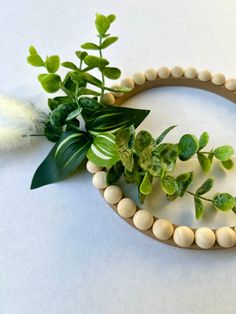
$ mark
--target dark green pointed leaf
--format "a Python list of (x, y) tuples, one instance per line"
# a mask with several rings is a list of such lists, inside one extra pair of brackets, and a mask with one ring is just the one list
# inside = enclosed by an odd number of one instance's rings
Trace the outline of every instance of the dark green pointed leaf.
[(77, 108), (77, 109), (73, 111), (67, 116), (66, 121), (68, 121), (72, 120), (76, 118), (81, 114), (82, 108)]
[(94, 67), (102, 68), (108, 65), (110, 63), (105, 59), (100, 57), (89, 55), (85, 57), (84, 61), (86, 65)]
[(27, 57), (27, 62), (31, 65), (37, 67), (44, 67), (45, 65), (45, 64), (41, 57), (37, 54), (32, 54)]
[(116, 183), (120, 178), (121, 176), (124, 172), (124, 167), (120, 160), (118, 161), (110, 168), (107, 174), (107, 183), (108, 185), (112, 185)]
[(119, 78), (121, 74), (121, 72), (118, 68), (112, 67), (106, 67), (102, 69), (102, 74), (103, 72), (104, 76), (110, 79), (115, 80)]
[(150, 111), (148, 110), (143, 110), (130, 108), (120, 107), (109, 107), (107, 108), (102, 108), (98, 111), (97, 111), (95, 115), (87, 119), (86, 125), (86, 129), (92, 133), (107, 132), (109, 131), (114, 133), (119, 131), (120, 129), (125, 128), (132, 125), (136, 128), (146, 117)]
[(198, 195), (202, 195), (210, 191), (214, 184), (214, 179), (210, 178), (209, 178), (196, 190), (196, 194)]
[(45, 63), (45, 65), (49, 73), (53, 73), (57, 72), (58, 68), (59, 70), (60, 64), (60, 59), (58, 55), (52, 55), (54, 56), (47, 57)]
[(217, 193), (213, 198), (213, 204), (215, 208), (225, 212), (229, 211), (233, 209), (235, 205), (235, 198), (231, 195), (228, 193)]
[(81, 45), (81, 48), (88, 50), (99, 50), (99, 46), (93, 43), (87, 42), (89, 43), (85, 43)]
[(221, 161), (225, 161), (231, 158), (234, 153), (234, 149), (231, 146), (227, 145), (223, 145), (225, 146), (221, 146), (217, 148), (213, 151), (214, 156)]
[(87, 154), (87, 158), (95, 164), (102, 167), (110, 167), (119, 160), (119, 157), (117, 149), (115, 143), (115, 137), (113, 134), (107, 133), (101, 133), (95, 137), (91, 146)]
[(199, 151), (207, 145), (209, 141), (209, 134), (207, 132), (203, 132), (200, 137), (199, 142)]
[(202, 170), (206, 173), (211, 169), (212, 161), (212, 160), (213, 159), (209, 158), (203, 154), (202, 153), (198, 153), (197, 156)]
[(86, 121), (94, 114), (99, 110), (103, 108), (103, 105), (93, 98), (85, 97), (81, 97), (79, 100), (79, 104), (83, 109), (82, 111), (82, 115), (85, 121)]
[(50, 73), (48, 74), (42, 78), (40, 82), (42, 86), (46, 92), (51, 93), (57, 92), (60, 88), (61, 79), (59, 75), (52, 73)]
[(230, 170), (234, 167), (234, 164), (233, 160), (229, 159), (225, 161), (222, 161), (221, 163), (222, 165), (225, 169)]
[(165, 137), (170, 131), (176, 127), (176, 125), (172, 125), (174, 126), (171, 126), (162, 132), (158, 138), (156, 139), (156, 143), (157, 145), (161, 143)]
[(108, 47), (114, 43), (118, 40), (118, 37), (108, 37), (110, 38), (106, 38), (102, 43), (100, 46), (101, 49), (104, 49)]
[(51, 112), (50, 117), (50, 121), (53, 126), (57, 128), (58, 127), (60, 127), (66, 124), (66, 120), (70, 113), (77, 109), (78, 109), (78, 105), (75, 103), (72, 103), (68, 104), (63, 104), (59, 105), (56, 109)]
[(194, 135), (190, 134), (186, 134), (181, 137), (181, 138), (178, 145), (179, 152), (179, 156), (180, 160), (185, 161), (189, 159), (197, 152), (199, 148), (199, 144), (197, 139)]
[(196, 219), (200, 219), (202, 216), (204, 212), (204, 208), (203, 203), (201, 199), (197, 197), (194, 197), (195, 211), (195, 215)]
[(35, 173), (31, 185), (31, 189), (35, 189), (42, 186), (59, 181), (72, 174), (77, 168), (84, 159), (86, 155), (87, 151), (91, 144), (92, 139), (84, 132), (75, 132), (77, 133), (69, 132), (64, 134), (61, 139), (53, 148), (45, 159), (38, 168)]
[(66, 132), (73, 131), (73, 132), (77, 131), (75, 132), (79, 131), (79, 132), (81, 131), (80, 126), (80, 121), (76, 119), (72, 119), (74, 120), (67, 121), (66, 126)]
[(61, 137), (63, 132), (62, 127), (56, 128), (49, 122), (47, 122), (46, 124), (45, 122), (44, 129), (44, 134), (47, 139), (52, 142), (58, 142)]

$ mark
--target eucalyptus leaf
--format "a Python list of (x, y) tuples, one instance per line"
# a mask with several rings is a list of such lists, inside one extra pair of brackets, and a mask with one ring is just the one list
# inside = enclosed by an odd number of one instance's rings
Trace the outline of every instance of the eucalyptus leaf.
[(63, 67), (71, 69), (77, 71), (75, 70), (79, 70), (79, 69), (74, 63), (69, 61), (66, 61), (60, 64), (63, 66)]
[(203, 149), (208, 143), (209, 141), (209, 134), (207, 132), (203, 132), (200, 137), (199, 140), (199, 150)]
[(85, 43), (81, 45), (81, 48), (88, 50), (99, 50), (99, 46), (93, 43), (87, 42), (89, 43)]
[(194, 135), (190, 134), (186, 134), (181, 137), (181, 138), (178, 145), (179, 151), (179, 156), (180, 160), (185, 161), (189, 159), (197, 152), (199, 148), (199, 144), (197, 139)]
[(229, 211), (233, 209), (235, 205), (235, 198), (231, 195), (228, 193), (218, 193), (214, 195), (213, 200), (213, 204), (215, 208), (225, 212)]
[(98, 32), (101, 37), (105, 35), (110, 26), (110, 23), (109, 18), (104, 15), (100, 14), (96, 14), (96, 17), (95, 24)]
[(42, 86), (46, 92), (51, 93), (57, 92), (60, 88), (61, 79), (59, 75), (52, 73), (50, 73), (46, 75), (40, 80), (40, 82)]
[(169, 195), (171, 195), (175, 194), (176, 190), (177, 183), (176, 182), (175, 178), (171, 176), (167, 175), (169, 176), (164, 176), (161, 180), (161, 187), (164, 192)]
[(115, 80), (119, 78), (121, 74), (121, 72), (118, 68), (112, 67), (106, 67), (102, 69), (102, 74), (103, 72), (104, 76), (110, 79)]
[(115, 21), (116, 17), (114, 14), (111, 14), (107, 16), (107, 18), (111, 24), (112, 23)]
[(193, 172), (187, 172), (189, 173), (184, 173), (178, 176), (177, 176), (176, 180), (177, 184), (177, 192), (180, 197), (183, 197), (187, 189), (192, 182), (193, 180)]
[(45, 65), (49, 73), (53, 73), (57, 72), (58, 68), (59, 70), (60, 64), (60, 59), (58, 55), (53, 55), (51, 56), (46, 58)]
[(202, 200), (198, 197), (194, 197), (195, 211), (195, 216), (198, 221), (202, 216), (204, 212), (204, 208)]
[(89, 66), (95, 67), (102, 68), (108, 65), (110, 63), (107, 60), (101, 57), (94, 56), (90, 55), (89, 55), (84, 58), (84, 60), (85, 64)]
[(214, 156), (221, 161), (225, 161), (231, 158), (234, 153), (234, 149), (231, 146), (227, 145), (223, 145), (225, 146), (221, 146), (217, 148), (213, 151)]
[(76, 56), (81, 60), (85, 60), (83, 59), (89, 54), (87, 52), (83, 51), (75, 51)]
[(202, 195), (205, 194), (211, 190), (214, 184), (214, 179), (210, 178), (209, 178), (196, 190), (196, 194), (198, 195)]
[(202, 153), (198, 153), (197, 156), (202, 170), (206, 173), (211, 169), (212, 161), (212, 160), (213, 159), (209, 158), (203, 154)]
[(44, 67), (45, 65), (45, 64), (41, 57), (37, 54), (32, 54), (27, 57), (27, 62), (31, 65), (37, 67)]
[(30, 56), (31, 55), (38, 55), (38, 53), (35, 47), (34, 46), (30, 46), (29, 49)]
[(106, 38), (102, 43), (100, 46), (100, 49), (104, 49), (108, 47), (114, 43), (118, 40), (118, 37), (108, 37), (110, 38)]
[(234, 167), (234, 164), (233, 160), (229, 159), (225, 161), (222, 161), (221, 163), (222, 165), (225, 169), (230, 170)]

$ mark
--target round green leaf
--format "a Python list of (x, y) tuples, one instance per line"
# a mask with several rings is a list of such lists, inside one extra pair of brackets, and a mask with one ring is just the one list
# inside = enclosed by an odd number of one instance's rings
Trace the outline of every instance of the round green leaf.
[(59, 75), (51, 73), (43, 77), (40, 82), (42, 86), (46, 92), (51, 93), (57, 92), (60, 88), (61, 79)]
[(27, 62), (33, 66), (38, 67), (43, 67), (45, 64), (41, 57), (37, 54), (31, 54), (31, 55), (27, 57)]
[(222, 161), (221, 163), (224, 168), (228, 170), (231, 170), (233, 168), (234, 164), (233, 160), (229, 159), (230, 160)]
[(110, 79), (115, 80), (119, 78), (121, 74), (121, 72), (118, 68), (112, 67), (105, 67), (102, 71), (102, 72), (106, 77)]
[(206, 173), (210, 170), (212, 163), (212, 159), (207, 157), (203, 154), (202, 153), (198, 153), (197, 156), (202, 170)]
[(234, 149), (230, 146), (228, 145), (224, 145), (226, 146), (221, 146), (215, 149), (213, 153), (215, 157), (221, 161), (225, 161), (231, 158), (234, 153)]
[(41, 82), (42, 79), (47, 75), (49, 74), (39, 74), (38, 77), (39, 82)]
[(100, 14), (96, 14), (96, 17), (95, 24), (98, 32), (101, 36), (105, 35), (110, 26), (110, 22), (108, 17), (105, 16)]
[(99, 46), (93, 43), (87, 42), (89, 43), (85, 43), (81, 45), (81, 48), (88, 50), (99, 50)]
[(84, 58), (85, 65), (86, 63), (89, 66), (95, 67), (102, 68), (109, 64), (109, 62), (105, 59), (100, 57), (89, 55)]
[(197, 138), (194, 135), (190, 134), (185, 134), (187, 135), (183, 135), (180, 140), (178, 145), (179, 155), (180, 160), (185, 161), (189, 159), (198, 151), (199, 145)]
[(223, 211), (229, 211), (233, 209), (235, 205), (235, 198), (231, 195), (228, 193), (218, 193), (214, 196), (213, 201), (213, 203), (215, 208), (220, 210)]
[(102, 43), (100, 46), (101, 49), (104, 49), (108, 47), (112, 44), (116, 42), (118, 39), (118, 37), (108, 37), (110, 38), (106, 38)]
[(161, 187), (164, 192), (169, 195), (173, 195), (176, 191), (176, 182), (174, 177), (168, 176), (164, 176), (166, 177), (162, 178), (161, 183)]
[(108, 19), (110, 23), (114, 22), (116, 18), (117, 17), (113, 14), (111, 14), (107, 16)]
[(150, 175), (146, 172), (146, 173), (140, 185), (139, 189), (140, 193), (142, 193), (144, 195), (149, 195), (151, 193), (152, 189), (152, 183), (150, 179)]
[(54, 73), (59, 69), (60, 63), (60, 59), (58, 55), (52, 55), (54, 56), (47, 57), (45, 64), (47, 69), (49, 73)]
[(214, 184), (214, 180), (215, 179), (209, 178), (196, 190), (196, 194), (201, 195), (202, 195), (210, 191)]

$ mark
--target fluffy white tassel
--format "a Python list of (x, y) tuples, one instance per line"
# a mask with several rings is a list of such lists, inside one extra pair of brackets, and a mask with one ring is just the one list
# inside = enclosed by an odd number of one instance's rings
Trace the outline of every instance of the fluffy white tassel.
[(0, 119), (1, 123), (0, 132), (0, 151), (10, 151), (23, 146), (29, 144), (30, 139), (29, 135), (34, 134), (40, 134), (43, 130), (43, 123), (46, 119), (46, 115), (38, 110), (32, 105), (24, 103), (8, 97), (0, 96)]

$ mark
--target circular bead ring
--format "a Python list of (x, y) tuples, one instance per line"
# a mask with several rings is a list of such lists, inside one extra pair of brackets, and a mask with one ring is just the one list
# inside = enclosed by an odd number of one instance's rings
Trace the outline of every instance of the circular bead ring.
[[(102, 193), (106, 201), (114, 210), (118, 214), (131, 225), (145, 234), (152, 238), (167, 244), (183, 248), (198, 249), (215, 249), (230, 248), (236, 245), (236, 227), (223, 226), (215, 230), (207, 227), (201, 227), (197, 229), (186, 226), (178, 226), (165, 219), (159, 219), (153, 216), (148, 210), (138, 208), (134, 201), (124, 196), (120, 187), (115, 185), (107, 186), (106, 179), (107, 171), (87, 161), (87, 170), (93, 174), (93, 183)], [(219, 95), (235, 103), (236, 103), (236, 79), (225, 79), (225, 75), (218, 73), (213, 75), (207, 70), (198, 72), (195, 68), (191, 67), (183, 69), (177, 65), (171, 69), (166, 67), (162, 67), (157, 70), (153, 69), (148, 69), (143, 73), (139, 72), (134, 74), (131, 78), (127, 78), (121, 81), (120, 86), (127, 87), (132, 90), (127, 93), (115, 92), (104, 94), (103, 102), (109, 105), (122, 105), (125, 101), (141, 92), (152, 88), (166, 86), (180, 86), (197, 88), (209, 91)], [(114, 85), (111, 87), (116, 88), (120, 85)]]

